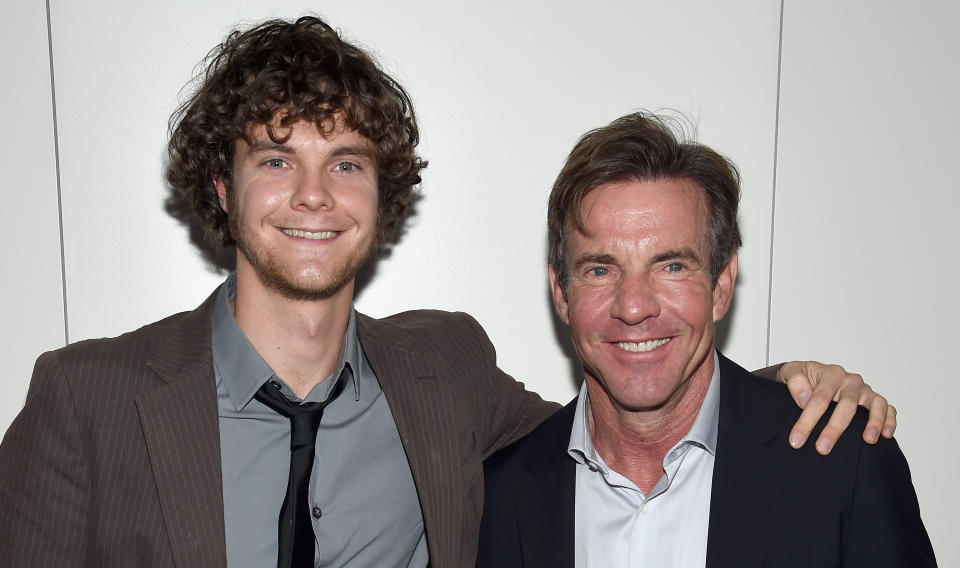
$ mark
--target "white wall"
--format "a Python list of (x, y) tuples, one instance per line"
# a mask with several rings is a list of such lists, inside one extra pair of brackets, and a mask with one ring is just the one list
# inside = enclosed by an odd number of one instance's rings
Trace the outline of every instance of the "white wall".
[[(944, 379), (923, 389), (903, 389), (903, 378), (928, 377), (950, 330), (943, 313), (891, 336), (912, 352), (911, 367), (890, 364), (890, 348), (873, 338), (892, 298), (900, 283), (876, 285), (881, 253), (895, 247), (865, 235), (888, 235), (892, 212), (905, 209), (891, 197), (879, 212), (865, 217), (863, 205), (880, 184), (891, 183), (895, 153), (908, 153), (916, 167), (900, 171), (924, 204), (943, 198), (934, 182), (947, 185), (945, 166), (922, 160), (956, 130), (957, 113), (949, 103), (956, 78), (948, 54), (957, 52), (956, 42), (935, 48), (948, 35), (931, 28), (957, 14), (953, 7), (901, 15), (883, 3), (785, 4), (782, 79), (779, 83), (781, 6), (771, 1), (594, 2), (588, 10), (581, 3), (488, 1), (467, 6), (439, 1), (324, 3), (282, 0), (132, 2), (107, 0), (91, 3), (50, 0), (66, 280), (66, 330), (63, 311), (46, 17), (41, 6), (4, 6), (4, 65), (15, 65), (23, 90), (3, 90), (0, 101), (38, 109), (21, 129), (31, 140), (5, 137), (3, 158), (6, 172), (38, 159), (22, 177), (38, 188), (16, 194), (24, 182), (3, 189), (21, 199), (3, 233), (17, 251), (13, 278), (4, 280), (6, 319), (2, 355), (14, 372), (1, 388), (0, 432), (19, 408), (35, 354), (68, 340), (114, 335), (199, 303), (222, 278), (190, 244), (187, 229), (165, 213), (162, 171), (167, 119), (196, 63), (234, 24), (316, 10), (354, 40), (378, 53), (385, 66), (411, 91), (421, 120), (424, 156), (432, 162), (424, 177), (424, 197), (407, 233), (358, 300), (360, 309), (377, 316), (420, 306), (464, 310), (476, 315), (498, 346), (501, 365), (548, 398), (563, 402), (574, 395), (574, 379), (549, 309), (544, 256), (546, 195), (565, 156), (580, 133), (636, 108), (672, 108), (698, 118), (700, 138), (735, 158), (744, 176), (742, 273), (726, 352), (749, 367), (788, 357), (816, 357), (848, 363), (899, 404), (903, 421), (898, 436), (911, 460), (926, 520), (942, 565), (960, 562), (960, 548), (947, 536), (950, 509), (960, 505), (942, 474), (943, 459), (933, 451), (943, 431), (922, 416), (946, 415), (945, 403), (958, 389)], [(929, 243), (946, 208), (928, 211), (897, 220), (897, 275), (923, 277), (925, 297), (946, 302), (945, 282), (958, 274), (944, 248)], [(895, 112), (886, 121), (897, 135), (920, 134), (909, 145), (862, 158), (855, 169), (827, 165), (837, 154), (878, 143), (866, 102)], [(914, 360), (930, 361), (930, 371), (917, 374)], [(775, 293), (768, 309), (771, 268)], [(878, 257), (867, 266), (851, 259)], [(901, 298), (898, 314), (912, 311)]]
[(0, 138), (0, 191), (3, 197), (3, 221), (0, 225), (0, 238), (5, 245), (0, 301), (3, 322), (0, 327), (0, 358), (5, 368), (5, 380), (0, 381), (0, 430), (4, 430), (22, 406), (36, 356), (41, 352), (63, 346), (65, 339), (59, 212), (54, 135), (54, 121), (46, 11), (43, 2), (4, 3), (0, 10), (0, 73), (4, 86), (0, 93), (0, 104), (4, 108), (3, 133)]
[(957, 454), (948, 450), (947, 435), (960, 424), (953, 403), (959, 391), (952, 366), (960, 311), (957, 289), (960, 234), (955, 216), (960, 207), (960, 185), (951, 170), (959, 154), (960, 84), (956, 62), (960, 41), (951, 22), (960, 18), (960, 4), (809, 0), (785, 6), (777, 174), (770, 350), (772, 360), (806, 357), (843, 361), (860, 370), (874, 387), (899, 405), (901, 424), (896, 435), (910, 463), (926, 523), (942, 566), (960, 566), (955, 513), (960, 504), (954, 484), (960, 464)]

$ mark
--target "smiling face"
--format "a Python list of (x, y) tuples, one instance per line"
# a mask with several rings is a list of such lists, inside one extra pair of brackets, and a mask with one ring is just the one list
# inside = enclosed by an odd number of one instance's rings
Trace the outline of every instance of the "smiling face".
[(709, 264), (708, 210), (702, 190), (689, 180), (670, 179), (657, 181), (633, 181), (602, 185), (587, 193), (582, 202), (585, 233), (570, 225), (565, 253), (570, 272), (566, 292), (562, 289), (554, 269), (550, 268), (551, 289), (558, 315), (569, 325), (575, 348), (583, 364), (592, 402), (620, 412), (670, 411), (698, 381), (704, 392), (712, 374), (713, 324), (727, 312), (737, 271), (736, 253), (713, 284)]
[[(220, 202), (228, 214), (231, 231), (237, 241), (238, 254), (237, 263), (238, 279), (250, 273), (265, 287), (293, 300), (321, 300), (342, 292), (352, 294), (352, 285), (357, 271), (375, 249), (377, 230), (377, 176), (372, 145), (366, 138), (339, 125), (328, 133), (321, 133), (313, 123), (296, 122), (289, 129), (289, 138), (282, 142), (272, 141), (264, 124), (252, 127), (248, 141), (241, 139), (236, 142), (232, 186), (229, 192), (223, 180), (215, 180)], [(276, 133), (285, 136), (287, 128), (277, 128)]]

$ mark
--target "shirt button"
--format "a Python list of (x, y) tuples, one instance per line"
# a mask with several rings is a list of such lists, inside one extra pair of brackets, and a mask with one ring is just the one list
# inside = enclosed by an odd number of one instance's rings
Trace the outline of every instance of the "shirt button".
[(278, 381), (274, 380), (270, 381), (270, 385), (274, 388), (279, 391), (282, 389), (281, 385)]
[(640, 509), (640, 513), (645, 515), (649, 513), (650, 508), (648, 503), (644, 503)]
[(316, 519), (320, 519), (322, 515), (322, 512), (320, 508), (321, 507), (315, 506), (312, 509), (312, 516)]

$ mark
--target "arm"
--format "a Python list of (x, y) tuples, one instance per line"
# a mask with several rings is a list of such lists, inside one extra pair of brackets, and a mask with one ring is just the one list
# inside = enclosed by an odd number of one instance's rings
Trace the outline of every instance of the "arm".
[(13, 566), (51, 566), (80, 565), (85, 562), (88, 506), (90, 487), (90, 471), (85, 457), (80, 428), (64, 373), (55, 353), (46, 353), (37, 360), (24, 408), (11, 425), (0, 445), (0, 528), (0, 548), (3, 552), (4, 563)]
[(794, 361), (759, 370), (754, 373), (765, 378), (782, 382), (786, 384), (798, 406), (805, 409), (791, 431), (789, 439), (791, 447), (801, 448), (819, 419), (827, 410), (831, 401), (837, 402), (836, 407), (816, 443), (816, 450), (823, 455), (828, 454), (841, 434), (853, 419), (858, 405), (866, 407), (869, 411), (869, 418), (862, 436), (867, 443), (876, 444), (881, 432), (885, 438), (892, 438), (896, 427), (896, 409), (882, 396), (874, 392), (862, 379), (860, 375), (846, 372), (843, 367), (836, 365), (827, 365), (814, 361)]
[(476, 339), (475, 343), (484, 353), (484, 369), (482, 375), (486, 406), (481, 412), (482, 427), (478, 428), (478, 443), (484, 459), (499, 449), (508, 445), (530, 432), (546, 418), (558, 410), (560, 406), (556, 403), (545, 401), (536, 393), (526, 390), (523, 383), (517, 381), (497, 367), (495, 349), (480, 324), (472, 317), (467, 314), (463, 314)]

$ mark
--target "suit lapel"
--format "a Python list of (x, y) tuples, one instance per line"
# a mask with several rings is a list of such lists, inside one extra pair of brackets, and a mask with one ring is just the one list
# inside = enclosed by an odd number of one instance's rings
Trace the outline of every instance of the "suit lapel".
[(773, 526), (779, 508), (783, 483), (782, 476), (777, 475), (778, 459), (773, 444), (783, 442), (778, 422), (771, 418), (769, 408), (744, 388), (744, 381), (756, 380), (743, 369), (720, 355), (721, 389), (717, 452), (713, 476), (706, 567), (735, 566), (749, 568), (762, 566)]
[(457, 444), (455, 428), (449, 422), (449, 414), (437, 410), (457, 407), (449, 381), (444, 378), (447, 371), (439, 359), (429, 354), (410, 351), (397, 345), (392, 337), (373, 319), (358, 313), (357, 330), (364, 353), (376, 375), (394, 419), (417, 489), (423, 515), (431, 563), (438, 566), (455, 564), (460, 534), (461, 522), (450, 518), (453, 508), (462, 506), (462, 487), (453, 485), (457, 470)]
[(147, 364), (164, 382), (161, 386), (135, 396), (138, 410), (173, 556), (178, 567), (226, 567), (219, 429), (215, 375), (212, 362), (210, 330), (210, 311), (216, 291), (205, 303), (173, 324)]
[(517, 490), (517, 512), (523, 559), (537, 559), (536, 563), (524, 562), (531, 567), (548, 566), (552, 568), (573, 568), (575, 555), (575, 503), (576, 469), (575, 462), (566, 454), (576, 405), (575, 400), (546, 422), (537, 433), (536, 452), (527, 457), (525, 465), (530, 477), (524, 480), (524, 488)]

